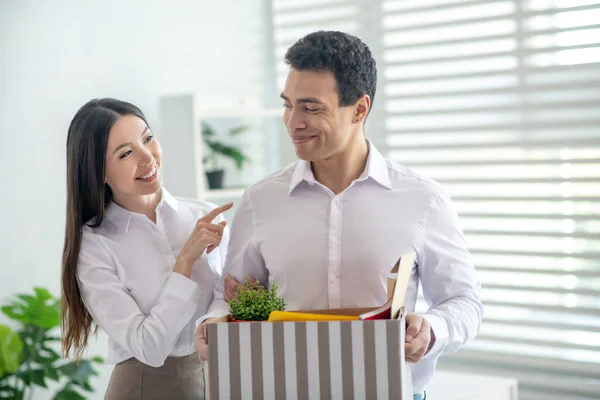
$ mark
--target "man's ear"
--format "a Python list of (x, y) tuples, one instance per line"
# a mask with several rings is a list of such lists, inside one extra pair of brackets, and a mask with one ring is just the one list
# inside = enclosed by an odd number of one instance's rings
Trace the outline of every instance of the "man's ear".
[(369, 95), (365, 94), (360, 98), (357, 101), (354, 106), (354, 110), (353, 123), (360, 123), (362, 124), (364, 120), (367, 116), (370, 109), (371, 104), (371, 100)]

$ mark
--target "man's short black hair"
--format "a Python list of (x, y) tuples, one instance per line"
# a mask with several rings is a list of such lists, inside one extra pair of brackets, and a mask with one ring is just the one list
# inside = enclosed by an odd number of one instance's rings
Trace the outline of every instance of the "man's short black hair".
[(287, 50), (284, 61), (295, 70), (327, 71), (331, 71), (334, 75), (336, 80), (340, 106), (351, 106), (361, 97), (366, 94), (370, 97), (372, 103), (375, 95), (377, 82), (377, 74), (376, 63), (368, 46), (356, 37), (339, 31), (319, 31), (307, 35), (299, 40)]

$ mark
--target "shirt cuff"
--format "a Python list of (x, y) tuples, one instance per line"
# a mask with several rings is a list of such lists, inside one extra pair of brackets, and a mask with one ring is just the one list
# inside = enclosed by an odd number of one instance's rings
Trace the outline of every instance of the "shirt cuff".
[(431, 314), (424, 314), (423, 316), (429, 324), (435, 336), (435, 342), (431, 349), (427, 352), (423, 358), (426, 359), (436, 357), (443, 347), (447, 340), (448, 336), (448, 329), (445, 320), (441, 317), (437, 315)]
[(200, 289), (198, 284), (194, 281), (176, 272), (172, 272), (170, 275), (164, 288), (164, 292), (169, 295), (184, 302), (188, 302), (192, 301), (195, 303), (199, 302)]
[(195, 324), (196, 328), (202, 324), (202, 323), (208, 319), (213, 318), (219, 318), (228, 315), (228, 312), (224, 311), (216, 310), (204, 315), (196, 320)]

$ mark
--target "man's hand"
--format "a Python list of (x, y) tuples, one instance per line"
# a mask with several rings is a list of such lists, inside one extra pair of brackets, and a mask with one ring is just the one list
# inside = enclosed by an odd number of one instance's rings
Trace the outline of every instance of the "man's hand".
[[(224, 299), (228, 302), (236, 298), (238, 293), (239, 288), (244, 285), (236, 281), (232, 276), (228, 274), (224, 280)], [(250, 282), (253, 286), (257, 286), (256, 280), (248, 276), (244, 280)]]
[(421, 360), (424, 355), (430, 350), (435, 342), (435, 336), (429, 324), (425, 318), (419, 315), (411, 313), (406, 316), (406, 325), (405, 352), (406, 361), (416, 363)]
[(206, 326), (208, 323), (225, 322), (229, 322), (229, 316), (223, 316), (225, 317), (214, 318), (210, 318), (206, 320), (200, 325), (196, 328), (195, 333), (195, 350), (201, 361), (208, 361), (208, 347), (206, 330)]

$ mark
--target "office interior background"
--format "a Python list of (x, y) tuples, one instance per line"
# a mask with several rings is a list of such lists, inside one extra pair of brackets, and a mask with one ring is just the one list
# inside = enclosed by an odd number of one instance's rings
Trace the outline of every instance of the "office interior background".
[[(379, 80), (374, 106), (366, 125), (366, 136), (388, 157), (436, 179), (451, 192), (481, 281), (485, 315), (479, 337), (456, 353), (442, 357), (437, 369), (475, 376), (509, 377), (518, 380), (520, 399), (600, 399), (600, 0), (292, 0), (148, 1), (0, 0), (0, 251), (1, 259), (0, 303), (5, 304), (15, 293), (31, 293), (34, 287), (44, 287), (57, 297), (60, 293), (60, 261), (64, 235), (67, 126), (78, 108), (91, 98), (115, 97), (140, 106), (164, 149), (164, 185), (175, 195), (201, 198), (218, 204), (239, 199), (244, 188), (295, 159), (283, 122), (280, 94), (287, 71), (282, 55), (301, 36), (316, 30), (341, 30), (361, 37), (370, 47), (378, 64)], [(209, 189), (206, 183), (201, 122), (211, 124), (222, 141), (241, 147), (252, 160), (239, 171), (229, 159), (220, 160), (225, 170), (224, 189)], [(100, 375), (92, 379), (93, 393), (84, 393), (87, 398), (102, 399), (112, 367), (99, 365)], [(86, 354), (105, 356), (107, 338), (101, 332)], [(33, 399), (51, 399), (56, 385), (49, 381), (50, 390), (36, 389)], [(245, 125), (248, 129), (234, 138), (227, 133), (229, 128)], [(0, 323), (12, 324), (1, 314)]]

